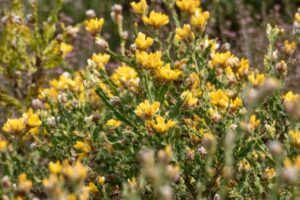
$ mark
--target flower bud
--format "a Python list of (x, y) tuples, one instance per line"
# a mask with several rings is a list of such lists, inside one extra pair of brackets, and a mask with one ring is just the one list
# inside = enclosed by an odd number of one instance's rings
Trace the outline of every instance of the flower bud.
[(98, 37), (96, 39), (96, 44), (98, 44), (101, 48), (106, 49), (110, 48), (109, 47), (108, 43), (106, 43), (108, 42), (103, 39)]
[(123, 40), (127, 40), (128, 38), (128, 32), (127, 31), (123, 31), (120, 36), (121, 36), (122, 41)]
[(221, 46), (221, 50), (225, 52), (230, 51), (231, 47), (232, 46), (228, 43), (226, 43)]
[(268, 148), (271, 153), (275, 158), (281, 155), (282, 149), (282, 147), (280, 143), (276, 141), (272, 141), (268, 144)]
[(289, 168), (285, 168), (282, 173), (282, 178), (285, 183), (290, 184), (296, 184), (298, 180), (298, 171), (296, 167), (287, 167)]
[(114, 6), (113, 4), (111, 15), (111, 17), (115, 23), (119, 24), (122, 20), (123, 18), (122, 13), (122, 9), (123, 9), (121, 5), (117, 4), (115, 4)]
[(239, 59), (236, 57), (232, 57), (230, 58), (226, 61), (226, 65), (231, 66), (229, 67), (235, 68), (239, 67), (240, 63)]
[(95, 18), (96, 16), (96, 14), (94, 10), (90, 9), (91, 10), (87, 10), (85, 13), (85, 14), (87, 17), (88, 18)]
[(56, 122), (55, 117), (52, 116), (47, 119), (47, 124), (52, 128), (56, 127)]
[(41, 109), (43, 107), (43, 103), (38, 99), (33, 99), (32, 102), (32, 107), (34, 110)]

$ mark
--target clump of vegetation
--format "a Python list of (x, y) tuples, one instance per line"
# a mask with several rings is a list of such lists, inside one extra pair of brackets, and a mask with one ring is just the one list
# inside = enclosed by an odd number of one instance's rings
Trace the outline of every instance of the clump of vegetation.
[[(300, 23), (300, 13), (296, 13), (294, 19), (294, 41), (285, 40), (280, 50), (276, 45), (284, 33), (284, 29), (268, 23), (266, 33), (269, 44), (260, 71), (251, 67), (248, 59), (236, 56), (227, 44), (219, 44), (217, 39), (211, 38), (205, 32), (211, 13), (202, 9), (200, 0), (165, 0), (161, 10), (151, 7), (146, 0), (129, 3), (134, 17), (134, 30), (125, 30), (126, 19), (123, 15), (123, 6), (116, 4), (111, 8), (111, 17), (117, 28), (120, 41), (118, 50), (113, 50), (102, 33), (106, 23), (104, 18), (98, 17), (90, 10), (85, 21), (74, 26), (66, 26), (58, 21), (57, 15), (62, 4), (59, 0), (46, 23), (38, 19), (36, 2), (31, 3), (31, 15), (25, 14), (22, 1), (14, 0), (12, 9), (7, 11), (3, 21), (4, 28), (1, 34), (0, 63), (3, 85), (1, 91), (3, 106), (7, 111), (14, 108), (13, 115), (4, 120), (0, 137), (0, 171), (1, 183), (0, 192), (2, 199), (163, 199), (282, 199), (299, 197), (300, 143), (300, 94), (285, 89), (285, 79), (297, 47), (299, 34), (296, 29)], [(81, 69), (75, 70), (69, 67), (65, 59), (73, 49), (70, 38), (78, 33), (80, 26), (84, 28), (100, 50), (93, 53)], [(59, 77), (52, 79), (48, 75), (52, 68), (64, 70)]]

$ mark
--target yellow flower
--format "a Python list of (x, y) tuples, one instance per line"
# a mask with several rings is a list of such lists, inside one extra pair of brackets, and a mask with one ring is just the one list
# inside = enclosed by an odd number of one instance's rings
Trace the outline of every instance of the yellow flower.
[(244, 77), (244, 76), (248, 75), (249, 71), (249, 61), (247, 59), (243, 58), (242, 58), (240, 62), (240, 65), (237, 71), (237, 77), (240, 78)]
[(104, 19), (103, 18), (97, 19), (99, 18), (95, 18), (91, 19), (85, 21), (86, 30), (90, 32), (90, 33), (94, 35), (100, 32), (101, 32), (104, 22)]
[(111, 119), (107, 121), (105, 125), (108, 126), (113, 127), (111, 128), (116, 128), (120, 126), (122, 123), (121, 121), (113, 119)]
[(248, 78), (248, 79), (252, 85), (256, 87), (262, 85), (264, 83), (265, 79), (265, 75), (263, 74), (257, 74), (253, 73), (249, 75)]
[(136, 115), (143, 118), (149, 118), (153, 116), (159, 111), (160, 104), (159, 102), (155, 102), (151, 104), (150, 103), (148, 100), (143, 101), (145, 102), (140, 103), (137, 107), (135, 111)]
[(194, 14), (197, 9), (200, 5), (200, 0), (176, 0), (176, 4), (181, 11), (186, 12), (190, 14)]
[(146, 37), (146, 35), (140, 32), (139, 31), (137, 38), (135, 39), (135, 43), (136, 47), (140, 50), (145, 50), (151, 46), (153, 45), (154, 40), (150, 37)]
[(199, 97), (203, 94), (202, 93), (200, 86), (201, 86), (199, 76), (197, 73), (194, 72), (190, 74), (188, 80), (189, 83), (191, 83), (191, 91), (195, 97)]
[(291, 43), (287, 40), (285, 40), (284, 43), (284, 53), (288, 55), (289, 55), (293, 54), (296, 48), (296, 44), (295, 42), (291, 42)]
[(17, 188), (19, 192), (23, 193), (27, 193), (31, 190), (32, 186), (32, 181), (31, 181), (27, 179), (27, 175), (24, 173), (23, 173), (19, 175), (18, 178), (18, 184)]
[(149, 122), (151, 127), (157, 132), (161, 134), (162, 134), (166, 133), (169, 129), (173, 128), (176, 124), (176, 122), (172, 120), (165, 121), (167, 120), (161, 116), (157, 116), (155, 119), (150, 122)]
[(276, 172), (274, 168), (266, 168), (264, 172), (264, 173), (263, 177), (268, 180), (270, 180), (275, 177), (276, 173)]
[(235, 74), (232, 69), (231, 67), (227, 66), (225, 69), (225, 73), (227, 78), (230, 83), (235, 83), (236, 82), (236, 78)]
[(132, 177), (131, 179), (128, 179), (128, 184), (129, 184), (131, 188), (136, 188), (137, 186), (137, 182), (136, 177)]
[(131, 91), (135, 92), (138, 90), (140, 78), (137, 76), (137, 72), (132, 68), (128, 66), (124, 65), (122, 66), (117, 68), (111, 77), (112, 81), (119, 87), (122, 88), (126, 88), (130, 90)]
[(26, 125), (23, 118), (18, 118), (20, 119), (8, 119), (2, 128), (3, 131), (7, 133), (17, 134), (23, 132), (26, 127)]
[(151, 11), (149, 17), (144, 16), (143, 19), (143, 21), (146, 25), (151, 26), (155, 28), (159, 28), (169, 23), (169, 18), (168, 16), (164, 14), (159, 12)]
[(251, 127), (256, 128), (260, 125), (260, 119), (259, 121), (256, 117), (256, 115), (252, 115), (250, 116), (249, 125), (250, 123)]
[(214, 122), (219, 122), (222, 118), (222, 117), (219, 113), (217, 109), (213, 108), (209, 108), (208, 111), (209, 116), (211, 117)]
[(40, 127), (33, 127), (35, 128), (30, 128), (27, 133), (31, 135), (38, 135), (40, 129), (38, 128)]
[(87, 187), (89, 191), (89, 192), (94, 193), (98, 193), (99, 191), (97, 187), (93, 182), (89, 182)]
[(136, 52), (136, 62), (142, 66), (143, 68), (148, 69), (155, 69), (163, 66), (164, 62), (161, 60), (162, 54), (160, 51), (158, 51), (154, 53), (148, 53), (144, 51), (140, 52)]
[(87, 176), (87, 169), (81, 162), (77, 161), (76, 162), (74, 166), (71, 166), (67, 160), (66, 160), (63, 162), (63, 166), (62, 171), (63, 175), (71, 181), (74, 182), (83, 181)]
[(60, 44), (60, 50), (62, 53), (62, 57), (66, 57), (70, 52), (72, 52), (74, 47), (71, 45), (63, 42), (61, 43)]
[(61, 172), (62, 168), (62, 166), (60, 162), (58, 160), (56, 163), (52, 162), (50, 162), (48, 166), (49, 170), (52, 174), (59, 174)]
[(201, 9), (197, 9), (194, 14), (193, 16), (192, 14), (191, 21), (191, 25), (195, 28), (201, 30), (203, 30), (205, 27), (207, 23), (208, 19), (210, 15), (208, 11), (202, 12)]
[(297, 23), (300, 23), (300, 13), (296, 13), (295, 15), (295, 19)]
[(289, 133), (289, 137), (292, 144), (293, 144), (298, 148), (300, 148), (300, 131), (296, 131), (290, 130)]
[(173, 68), (172, 70), (170, 64), (166, 64), (165, 66), (161, 67), (156, 70), (156, 76), (161, 79), (168, 81), (173, 81), (178, 79), (178, 78), (182, 73), (182, 71), (177, 69), (173, 70)]
[(99, 176), (98, 178), (98, 182), (100, 185), (104, 185), (105, 181), (105, 177), (103, 176)]
[(40, 119), (38, 114), (34, 114), (32, 109), (30, 108), (27, 112), (23, 114), (24, 121), (26, 122), (28, 126), (33, 127), (37, 127), (41, 126), (42, 122)]
[(231, 52), (228, 51), (224, 53), (216, 53), (211, 55), (211, 59), (210, 64), (212, 67), (221, 67), (225, 68), (226, 66), (226, 64), (229, 58), (233, 57), (233, 54), (232, 56)]
[(99, 86), (109, 98), (112, 98), (114, 95), (113, 94), (107, 85), (101, 81), (99, 82)]
[(110, 59), (110, 55), (104, 53), (103, 55), (102, 53), (96, 54), (95, 53), (92, 55), (92, 59), (98, 66), (98, 68), (104, 70), (105, 65), (108, 63)]
[(239, 107), (243, 106), (243, 103), (241, 99), (242, 98), (236, 97), (234, 101), (230, 104), (232, 109), (233, 107), (235, 109)]
[(249, 162), (245, 159), (241, 160), (239, 163), (238, 170), (241, 171), (249, 171), (251, 168), (251, 166)]
[(0, 152), (2, 152), (6, 151), (8, 144), (8, 142), (6, 140), (0, 139)]
[(226, 108), (228, 106), (230, 98), (229, 100), (229, 98), (225, 92), (223, 90), (219, 89), (217, 91), (213, 91), (209, 93), (209, 96), (211, 100), (211, 103), (216, 106), (218, 106), (222, 108)]
[(146, 0), (141, 0), (137, 3), (135, 2), (131, 2), (130, 4), (135, 13), (139, 14), (143, 14), (146, 13), (146, 12), (148, 8), (148, 6)]
[(176, 28), (176, 31), (175, 40), (179, 42), (182, 41), (191, 42), (195, 37), (195, 36), (190, 25), (188, 24), (184, 24), (182, 28)]
[(287, 92), (283, 97), (284, 101), (287, 102), (294, 102), (298, 100), (300, 96), (297, 94), (295, 94), (291, 91)]
[(92, 148), (89, 142), (87, 141), (77, 141), (75, 145), (73, 146), (76, 150), (80, 151), (78, 159), (80, 161), (84, 159), (92, 149)]
[(183, 104), (189, 107), (194, 107), (198, 102), (198, 98), (195, 97), (192, 92), (191, 92), (187, 90), (188, 91), (184, 91), (181, 95), (182, 96), (180, 96), (183, 101), (184, 101)]

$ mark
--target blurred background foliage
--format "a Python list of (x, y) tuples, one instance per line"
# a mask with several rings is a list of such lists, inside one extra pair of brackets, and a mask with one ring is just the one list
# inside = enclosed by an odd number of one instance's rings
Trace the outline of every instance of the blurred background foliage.
[[(267, 40), (265, 36), (265, 31), (267, 23), (277, 24), (286, 30), (284, 39), (293, 40), (292, 27), (295, 12), (300, 6), (300, 0), (202, 0), (201, 3), (203, 8), (211, 13), (211, 16), (207, 31), (210, 36), (219, 38), (220, 43), (230, 43), (232, 50), (236, 55), (246, 57), (249, 59), (252, 66), (259, 69), (262, 68), (263, 56), (266, 51), (267, 45)], [(118, 35), (116, 24), (113, 23), (110, 16), (111, 8), (114, 4), (121, 4), (123, 7), (123, 13), (125, 20), (125, 28), (129, 33), (129, 38), (132, 38), (133, 26), (136, 19), (134, 14), (131, 12), (130, 3), (133, 0), (64, 0), (64, 4), (59, 16), (61, 21), (68, 25), (73, 25), (83, 22), (86, 18), (85, 12), (92, 8), (99, 17), (104, 17), (106, 21), (103, 34), (109, 42), (112, 49), (116, 49), (120, 39)], [(97, 50), (91, 37), (82, 30), (75, 39), (68, 41), (75, 45), (75, 50), (69, 58), (69, 63), (71, 67), (78, 68), (84, 66), (88, 57)], [(39, 9), (41, 20), (46, 20), (50, 12), (55, 6), (55, 0), (37, 0), (39, 3)], [(299, 88), (300, 82), (300, 69), (293, 66), (289, 69), (291, 75), (289, 83), (293, 88)], [(167, 0), (147, 0), (152, 9), (161, 10), (165, 9), (159, 6), (161, 2)], [(1, 11), (10, 6), (11, 0), (0, 0), (0, 9)], [(298, 51), (295, 58), (300, 60), (300, 55)], [(29, 4), (30, 0), (24, 0), (25, 3)]]

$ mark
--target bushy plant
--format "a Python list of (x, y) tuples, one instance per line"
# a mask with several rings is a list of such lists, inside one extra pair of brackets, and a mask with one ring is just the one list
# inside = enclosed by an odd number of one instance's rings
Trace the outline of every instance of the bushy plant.
[[(299, 199), (300, 141), (300, 95), (285, 89), (285, 78), (290, 64), (295, 62), (292, 55), (296, 51), (300, 13), (295, 13), (295, 41), (285, 41), (281, 50), (275, 48), (285, 30), (274, 25), (267, 25), (268, 50), (265, 54), (262, 71), (251, 68), (248, 59), (237, 57), (231, 50), (229, 44), (220, 44), (205, 33), (206, 26), (209, 21), (210, 13), (202, 9), (199, 0), (166, 0), (158, 7), (153, 8), (144, 0), (130, 3), (134, 20), (134, 30), (125, 30), (122, 6), (116, 4), (112, 7), (111, 16), (118, 29), (120, 41), (119, 50), (114, 51), (102, 35), (105, 20), (96, 16), (91, 10), (86, 21), (74, 27), (62, 28), (62, 34), (55, 33), (58, 23), (56, 9), (44, 27), (37, 22), (34, 29), (26, 28), (26, 35), (13, 34), (13, 30), (19, 30), (21, 24), (8, 21), (4, 30), (3, 41), (10, 53), (0, 57), (4, 70), (17, 68), (25, 74), (19, 78), (33, 77), (39, 69), (36, 65), (39, 57), (42, 71), (63, 65), (63, 59), (73, 48), (64, 41), (82, 25), (102, 50), (92, 54), (85, 67), (77, 71), (68, 68), (57, 78), (37, 84), (29, 95), (11, 97), (26, 110), (17, 115), (7, 119), (3, 125), (0, 137), (0, 175), (2, 179), (0, 190), (3, 199), (175, 199)], [(4, 87), (14, 92), (29, 87), (20, 80), (19, 87)], [(19, 40), (20, 52), (9, 46), (15, 36)], [(18, 17), (22, 23), (26, 16), (19, 13)], [(18, 0), (14, 5), (22, 6)], [(41, 33), (39, 26), (46, 29)], [(39, 75), (38, 80), (47, 78)], [(23, 102), (24, 98), (32, 103)]]

